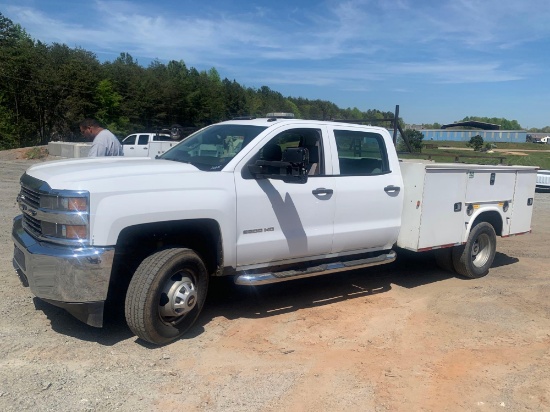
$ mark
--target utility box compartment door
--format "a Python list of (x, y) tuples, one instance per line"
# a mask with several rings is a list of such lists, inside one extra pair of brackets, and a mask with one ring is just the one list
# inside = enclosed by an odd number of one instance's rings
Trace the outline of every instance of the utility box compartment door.
[(451, 171), (428, 170), (426, 174), (419, 236), (418, 249), (455, 244), (461, 242), (465, 232), (465, 220), (464, 195), (466, 191), (466, 182), (465, 173), (459, 170)]
[(516, 175), (516, 170), (482, 169), (473, 165), (470, 170), (467, 171), (468, 181), (465, 201), (468, 203), (479, 203), (512, 200), (514, 194)]
[(532, 219), (534, 195), (537, 175), (535, 170), (529, 171), (518, 171), (517, 173), (515, 189), (515, 194), (511, 204), (512, 212), (510, 230), (510, 234), (515, 234), (529, 232), (531, 229), (531, 219)]
[(465, 170), (441, 167), (437, 168), (429, 168), (426, 164), (405, 162), (400, 165), (404, 180), (405, 194), (402, 221), (402, 226), (397, 243), (399, 247), (415, 251), (460, 243), (463, 237), (465, 229), (465, 209), (464, 205), (467, 182), (467, 175)]

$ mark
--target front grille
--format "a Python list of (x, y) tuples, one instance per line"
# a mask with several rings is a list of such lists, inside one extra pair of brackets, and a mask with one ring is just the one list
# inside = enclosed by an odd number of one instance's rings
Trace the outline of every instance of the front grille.
[(37, 236), (42, 236), (41, 222), (38, 220), (32, 217), (27, 214), (23, 214), (23, 227), (34, 235)]
[(33, 208), (38, 209), (40, 205), (40, 194), (37, 192), (29, 188), (22, 185), (21, 188), (21, 193), (20, 195), (22, 200)]
[[(87, 243), (89, 236), (89, 211), (70, 211), (63, 207), (62, 199), (74, 197), (86, 198), (86, 204), (89, 200), (89, 193), (84, 191), (62, 190), (54, 190), (45, 182), (25, 174), (21, 178), (21, 189), (17, 200), (23, 215), (23, 227), (28, 234), (39, 240), (68, 245), (81, 245)], [(67, 228), (86, 225), (86, 237), (76, 238), (73, 231), (70, 232), (71, 238), (67, 238)]]

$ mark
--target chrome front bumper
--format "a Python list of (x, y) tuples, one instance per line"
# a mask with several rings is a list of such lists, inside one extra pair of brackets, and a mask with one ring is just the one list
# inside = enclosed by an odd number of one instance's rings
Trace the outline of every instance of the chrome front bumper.
[(36, 241), (22, 228), (22, 216), (17, 216), (13, 221), (12, 238), (15, 246), (13, 261), (13, 265), (25, 285), (25, 280), (35, 296), (52, 304), (63, 308), (80, 320), (92, 326), (101, 327), (103, 322), (103, 307), (107, 296), (114, 255), (114, 247), (95, 247), (77, 248)]

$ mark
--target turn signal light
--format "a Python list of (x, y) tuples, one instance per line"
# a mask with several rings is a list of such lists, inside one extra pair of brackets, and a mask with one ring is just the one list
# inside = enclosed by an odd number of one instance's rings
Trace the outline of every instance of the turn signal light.
[(73, 198), (67, 198), (67, 210), (72, 211), (87, 211), (87, 198), (79, 197), (75, 197)]
[(85, 239), (87, 236), (87, 227), (84, 225), (63, 225), (63, 227), (64, 237), (68, 239)]

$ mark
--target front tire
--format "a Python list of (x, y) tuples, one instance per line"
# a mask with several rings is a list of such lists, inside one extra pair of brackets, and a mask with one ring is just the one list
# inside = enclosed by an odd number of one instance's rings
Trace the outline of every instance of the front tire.
[(206, 296), (208, 285), (208, 274), (204, 264), (198, 255), (190, 249), (175, 248), (159, 251), (149, 256), (138, 267), (129, 285), (125, 302), (125, 314), (127, 323), (132, 332), (140, 338), (153, 344), (162, 345), (174, 341), (180, 337), (192, 326), (202, 309)]
[(492, 225), (486, 222), (481, 222), (472, 229), (464, 246), (454, 247), (452, 255), (454, 267), (459, 274), (469, 278), (479, 278), (485, 276), (488, 272), (493, 262), (496, 251), (496, 234)]

